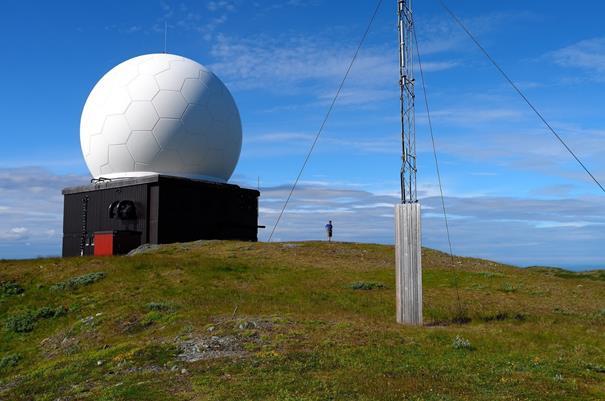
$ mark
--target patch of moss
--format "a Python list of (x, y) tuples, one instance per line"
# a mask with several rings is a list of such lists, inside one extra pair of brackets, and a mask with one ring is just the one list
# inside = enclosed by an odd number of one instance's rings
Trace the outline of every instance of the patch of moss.
[(10, 316), (6, 321), (5, 325), (6, 329), (18, 333), (24, 333), (33, 331), (35, 325), (36, 319), (34, 314), (30, 311), (24, 313), (16, 315)]
[(0, 283), (0, 295), (2, 295), (9, 296), (22, 294), (25, 291), (23, 287), (21, 287), (18, 283), (11, 281), (7, 282), (4, 282)]
[(69, 311), (63, 305), (55, 308), (47, 307), (43, 307), (36, 310), (29, 310), (9, 317), (6, 322), (5, 326), (7, 330), (17, 333), (25, 333), (33, 331), (38, 320), (45, 319), (50, 319), (63, 316)]
[(150, 302), (146, 304), (146, 308), (150, 311), (170, 311), (174, 310), (174, 306), (172, 304), (163, 302)]
[(66, 281), (62, 282), (56, 284), (51, 287), (52, 290), (73, 290), (82, 286), (86, 286), (97, 282), (106, 277), (106, 273), (102, 272), (96, 272), (72, 278)]
[(518, 286), (516, 286), (510, 283), (504, 283), (499, 290), (506, 293), (514, 293), (518, 291), (520, 287)]
[(140, 325), (143, 327), (147, 327), (158, 321), (162, 319), (162, 314), (157, 311), (151, 311), (144, 315), (140, 321)]
[(497, 313), (486, 315), (480, 316), (480, 320), (485, 321), (483, 322), (502, 321), (512, 320), (519, 321), (525, 321), (527, 317), (525, 314), (521, 313), (497, 312)]
[(21, 360), (22, 358), (20, 354), (12, 353), (2, 357), (0, 360), (0, 370), (7, 370), (11, 368), (16, 366)]
[(386, 284), (379, 282), (355, 282), (350, 285), (350, 288), (356, 290), (370, 290), (386, 288)]

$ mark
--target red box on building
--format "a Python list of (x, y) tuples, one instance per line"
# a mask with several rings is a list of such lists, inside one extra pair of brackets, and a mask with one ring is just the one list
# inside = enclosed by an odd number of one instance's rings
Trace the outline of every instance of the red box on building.
[(141, 233), (132, 231), (101, 231), (94, 233), (93, 248), (94, 246), (94, 256), (105, 256), (122, 255), (127, 253), (141, 244)]

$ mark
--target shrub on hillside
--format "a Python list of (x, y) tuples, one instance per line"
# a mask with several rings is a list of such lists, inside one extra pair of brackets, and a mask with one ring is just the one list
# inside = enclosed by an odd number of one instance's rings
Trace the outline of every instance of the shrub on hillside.
[(356, 290), (366, 290), (381, 289), (386, 287), (385, 284), (378, 282), (356, 282), (352, 284), (351, 283), (350, 288)]
[(8, 354), (0, 359), (0, 370), (5, 370), (11, 368), (15, 366), (19, 363), (22, 358), (21, 355), (17, 354)]
[(456, 336), (451, 346), (455, 349), (459, 349), (472, 350), (473, 348), (469, 340), (466, 339), (460, 336)]
[(22, 333), (31, 332), (34, 328), (35, 323), (36, 319), (32, 312), (30, 311), (24, 313), (12, 316), (7, 319), (5, 326), (8, 330), (18, 333)]
[(107, 275), (103, 272), (94, 272), (81, 276), (75, 277), (63, 282), (58, 283), (52, 286), (51, 289), (56, 290), (66, 290), (64, 289), (72, 290), (77, 288), (83, 286), (89, 285), (101, 280)]
[(67, 308), (62, 306), (55, 308), (47, 307), (43, 307), (36, 310), (31, 310), (15, 315), (9, 317), (6, 322), (5, 327), (9, 330), (18, 333), (25, 333), (33, 331), (38, 320), (55, 318), (63, 316), (68, 312)]
[(507, 293), (514, 293), (518, 291), (519, 289), (519, 287), (514, 285), (510, 283), (505, 283), (501, 286), (500, 291)]
[(11, 281), (7, 282), (4, 282), (0, 283), (0, 295), (8, 295), (6, 296), (16, 295), (20, 294), (24, 292), (24, 290), (18, 283)]
[(35, 312), (35, 317), (38, 319), (46, 319), (58, 317), (63, 316), (68, 312), (67, 308), (63, 306), (60, 306), (56, 308), (47, 307), (43, 307), (39, 309)]
[(146, 306), (147, 309), (151, 311), (160, 311), (158, 312), (167, 311), (172, 311), (174, 308), (171, 304), (163, 302), (149, 302)]

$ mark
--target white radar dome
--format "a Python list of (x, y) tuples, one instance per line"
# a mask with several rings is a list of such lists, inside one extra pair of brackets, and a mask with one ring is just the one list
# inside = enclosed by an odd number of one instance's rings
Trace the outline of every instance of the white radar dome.
[(136, 177), (154, 173), (206, 179), (223, 182), (228, 181), (236, 166), (241, 152), (242, 132), (240, 116), (233, 97), (219, 78), (201, 64), (180, 56), (168, 54), (151, 54), (133, 58), (118, 65), (101, 78), (89, 95), (82, 113), (80, 129), (81, 148), (87, 165), (94, 178)]

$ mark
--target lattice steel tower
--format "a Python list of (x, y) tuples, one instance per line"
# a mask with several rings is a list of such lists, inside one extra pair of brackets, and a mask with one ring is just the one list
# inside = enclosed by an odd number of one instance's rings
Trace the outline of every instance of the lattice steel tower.
[(400, 173), (401, 185), (401, 203), (417, 203), (417, 198), (416, 173), (417, 173), (416, 154), (415, 111), (415, 100), (413, 66), (413, 50), (414, 28), (412, 9), (412, 0), (398, 0), (398, 22), (400, 67), (400, 91), (401, 113), (402, 159), (402, 164)]
[(422, 302), (421, 227), (421, 206), (417, 199), (416, 176), (417, 170), (416, 153), (415, 112), (414, 79), (413, 74), (413, 59), (414, 29), (411, 6), (412, 0), (397, 0), (398, 10), (399, 43), (400, 65), (400, 86), (402, 142), (402, 164), (400, 173), (401, 181), (401, 203), (395, 206), (395, 218), (396, 288), (396, 311), (397, 321), (403, 324), (422, 325), (423, 321)]

